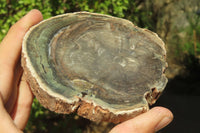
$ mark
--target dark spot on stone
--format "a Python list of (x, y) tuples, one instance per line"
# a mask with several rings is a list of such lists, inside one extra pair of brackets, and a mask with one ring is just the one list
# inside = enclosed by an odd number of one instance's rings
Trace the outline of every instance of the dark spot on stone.
[(88, 94), (85, 92), (81, 92), (83, 98), (84, 97)]

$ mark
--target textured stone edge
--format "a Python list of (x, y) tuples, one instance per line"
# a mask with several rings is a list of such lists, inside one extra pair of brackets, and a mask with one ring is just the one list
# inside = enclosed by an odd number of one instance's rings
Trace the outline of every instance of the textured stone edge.
[[(80, 97), (76, 97), (77, 100), (71, 102), (67, 101), (69, 99), (66, 99), (48, 91), (49, 90), (45, 91), (45, 89), (40, 86), (38, 81), (35, 77), (33, 73), (36, 71), (29, 70), (33, 67), (29, 68), (26, 62), (28, 58), (24, 54), (25, 51), (23, 49), (21, 61), (22, 59), (22, 66), (24, 69), (24, 74), (26, 79), (30, 86), (33, 93), (41, 104), (46, 108), (50, 110), (58, 113), (67, 114), (75, 112), (79, 115), (90, 120), (98, 122), (104, 121), (116, 123), (122, 122), (126, 120), (130, 119), (149, 110), (148, 104), (150, 105), (154, 104), (161, 94), (162, 92), (163, 91), (156, 88), (152, 88), (147, 92), (144, 95), (144, 100), (148, 101), (147, 102), (147, 105), (143, 107), (130, 110), (127, 110), (116, 112), (109, 111), (109, 109), (104, 109), (96, 104), (91, 102), (86, 101)], [(165, 54), (166, 55), (166, 51), (164, 43), (158, 36), (157, 34), (146, 29), (142, 29), (142, 30), (148, 32), (145, 34), (150, 34), (153, 40), (156, 40), (157, 44), (164, 50)], [(134, 26), (134, 24), (129, 21), (125, 20), (130, 23)], [(71, 13), (70, 15), (77, 14), (75, 13)], [(165, 75), (164, 70), (163, 71), (163, 75)], [(29, 32), (33, 29), (33, 26)], [(58, 17), (62, 16), (63, 15), (59, 15)], [(27, 34), (25, 38), (29, 35)], [(164, 69), (166, 69), (167, 65), (166, 63), (166, 67)], [(93, 13), (97, 15), (99, 14)], [(107, 17), (111, 17), (113, 16), (109, 16)], [(66, 15), (65, 13), (63, 16)], [(44, 21), (40, 22), (43, 23)], [(84, 11), (83, 14), (85, 13)]]
[(27, 68), (26, 63), (26, 59), (23, 55), (23, 52), (22, 54), (21, 63), (24, 70), (24, 73), (26, 80), (28, 83), (33, 93), (36, 97), (39, 102), (46, 108), (57, 113), (68, 114), (75, 112), (77, 112), (77, 114), (83, 117), (91, 120), (97, 122), (105, 121), (115, 123), (119, 123), (127, 120), (137, 116), (138, 115), (148, 111), (148, 107), (144, 107), (137, 110), (138, 109), (136, 109), (131, 112), (122, 111), (121, 113), (115, 113), (111, 112), (107, 109), (103, 109), (102, 107), (93, 104), (83, 100), (84, 99), (77, 97), (80, 99), (79, 100), (72, 103), (68, 103), (68, 102), (58, 97), (55, 97), (50, 94), (49, 94), (42, 89), (37, 82), (37, 80), (32, 76), (31, 71)]

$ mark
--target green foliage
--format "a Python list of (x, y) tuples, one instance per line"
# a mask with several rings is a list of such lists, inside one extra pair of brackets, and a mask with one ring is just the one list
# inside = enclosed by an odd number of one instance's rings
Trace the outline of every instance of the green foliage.
[[(141, 0), (0, 0), (0, 43), (8, 31), (11, 26), (28, 12), (32, 9), (37, 9), (41, 11), (44, 19), (57, 15), (70, 12), (83, 11), (94, 12), (99, 13), (106, 14), (127, 19), (131, 21), (136, 25), (147, 28), (151, 30), (156, 31), (156, 27), (158, 15), (153, 9), (154, 1), (151, 1), (149, 6), (145, 6), (145, 1)], [(78, 118), (75, 114), (69, 115), (59, 115), (49, 111), (41, 106), (35, 98), (32, 107), (30, 119), (24, 132), (70, 132), (81, 133), (88, 121)], [(191, 57), (195, 57), (200, 56), (200, 28), (199, 23), (200, 15), (193, 13), (187, 16), (189, 21), (189, 25), (186, 29), (182, 29), (186, 35), (184, 34), (185, 40), (178, 40), (181, 38), (177, 35), (173, 36), (173, 40), (177, 41), (176, 46), (173, 48), (176, 49), (176, 54), (178, 58), (185, 57), (182, 55), (188, 55), (189, 58), (187, 62), (191, 63), (194, 62)], [(196, 32), (194, 36), (194, 31)]]
[[(28, 12), (32, 9), (37, 9), (41, 11), (44, 19), (57, 15), (70, 12), (83, 11), (93, 12), (105, 14), (128, 19), (132, 21), (136, 25), (147, 28), (154, 29), (153, 22), (151, 18), (152, 14), (152, 10), (146, 10), (145, 7), (139, 9), (138, 7), (142, 4), (142, 0), (0, 0), (0, 42), (4, 37), (8, 31), (11, 26)], [(32, 107), (30, 119), (26, 127), (25, 132), (66, 132), (70, 132), (81, 133), (84, 128), (86, 127), (85, 124), (88, 124), (88, 121), (80, 118), (76, 119), (75, 120), (76, 114), (68, 115), (59, 115), (49, 111), (41, 106), (35, 98)]]
[(48, 110), (41, 106), (41, 105), (35, 98), (32, 105), (32, 107), (31, 114), (29, 120), (29, 121), (25, 129), (25, 132), (30, 133), (28, 132), (32, 133), (36, 132), (36, 133), (40, 132), (45, 133), (51, 133), (49, 132), (55, 133), (59, 131), (60, 132), (66, 132), (81, 133), (81, 132), (83, 129), (79, 123), (79, 121), (82, 121), (79, 117), (74, 114), (68, 115), (57, 114)]
[(2, 40), (5, 35), (10, 27), (18, 20), (23, 16), (29, 11), (32, 9), (38, 9), (42, 12), (44, 19), (46, 19), (52, 16), (69, 12), (82, 11), (96, 12), (99, 13), (113, 15), (113, 16), (126, 18), (132, 21), (136, 24), (140, 26), (153, 29), (150, 22), (151, 18), (151, 11), (146, 11), (140, 10), (136, 7), (142, 2), (139, 0), (136, 1), (132, 0), (0, 0), (0, 26), (1, 24), (0, 31), (0, 40)]
[[(200, 33), (200, 29), (199, 20), (200, 16), (195, 15), (197, 16), (196, 17), (194, 21), (189, 21), (189, 26), (183, 30), (185, 31), (183, 32), (186, 32), (186, 42), (184, 42), (181, 46), (181, 48), (180, 53), (185, 54), (190, 56), (199, 57), (200, 55), (200, 37), (199, 39)], [(194, 17), (193, 18), (194, 20)]]

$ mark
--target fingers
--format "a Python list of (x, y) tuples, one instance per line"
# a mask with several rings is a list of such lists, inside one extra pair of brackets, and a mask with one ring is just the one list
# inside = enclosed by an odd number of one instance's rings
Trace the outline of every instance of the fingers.
[(134, 118), (124, 122), (118, 125), (112, 129), (110, 133), (154, 133), (154, 132), (159, 130), (168, 125), (173, 119), (173, 114), (168, 109), (161, 107), (154, 107), (149, 111)]
[(11, 118), (7, 112), (6, 111), (4, 107), (3, 102), (1, 96), (0, 97), (0, 122), (1, 120), (0, 129), (0, 133), (9, 133), (7, 132), (12, 133), (21, 133), (23, 132), (18, 129), (17, 128), (13, 122)]
[[(3, 133), (7, 133), (9, 128), (9, 132), (13, 133), (17, 133), (22, 131), (18, 130), (16, 126), (4, 107), (4, 103), (7, 103), (8, 100), (12, 93), (12, 98), (16, 96), (17, 92), (17, 91), (12, 89), (16, 86), (17, 82), (16, 82), (20, 76), (20, 74), (14, 70), (17, 70), (16, 66), (19, 61), (20, 57), (22, 41), (25, 34), (30, 27), (36, 24), (42, 20), (42, 16), (40, 12), (37, 10), (32, 10), (15, 24), (11, 27), (6, 36), (3, 40), (0, 45), (0, 122), (1, 120), (0, 128), (0, 132)], [(20, 86), (24, 89), (19, 90), (19, 95), (18, 102), (16, 103), (19, 107), (20, 108), (15, 108), (15, 113), (14, 120), (21, 129), (24, 128), (25, 125), (28, 119), (28, 116), (30, 112), (30, 108), (32, 101), (32, 97), (33, 97), (26, 84), (21, 82)], [(13, 103), (8, 101), (9, 105), (13, 104)], [(19, 110), (23, 106), (21, 105), (26, 105), (22, 108), (24, 109)], [(16, 98), (11, 101), (15, 102)], [(19, 111), (21, 111), (21, 115), (20, 116)], [(26, 101), (23, 104), (22, 101)], [(23, 115), (22, 117), (22, 113), (24, 113)], [(19, 122), (20, 120), (21, 118), (21, 122)], [(25, 120), (24, 122), (22, 121)]]
[(18, 60), (20, 56), (21, 48), (22, 41), (25, 34), (30, 27), (36, 24), (42, 20), (42, 14), (37, 10), (32, 10), (22, 18), (15, 24), (11, 27), (7, 35), (2, 42), (0, 48), (0, 54), (1, 62), (9, 67), (11, 66), (14, 67)]
[(37, 10), (32, 10), (15, 24), (11, 27), (6, 36), (1, 43), (0, 48), (0, 93), (2, 94), (3, 102), (6, 103), (11, 94), (11, 93), (13, 86), (14, 74), (14, 70), (18, 61), (19, 61), (21, 50), (22, 41), (25, 34), (30, 27), (36, 24), (42, 20), (42, 14)]
[(18, 62), (17, 67), (16, 65), (14, 75), (13, 81), (12, 92), (9, 98), (4, 105), (5, 105), (5, 107), (8, 113), (10, 114), (13, 109), (14, 105), (15, 105), (18, 93), (19, 83), (20, 79), (21, 81), (21, 75), (22, 77), (23, 70), (21, 66), (21, 62)]
[(24, 78), (24, 76), (22, 76), (22, 79), (19, 86), (19, 93), (17, 101), (15, 107), (14, 111), (12, 113), (12, 117), (14, 121), (14, 122), (19, 129), (23, 130), (25, 127), (29, 117), (31, 109), (33, 99), (33, 95), (30, 89), (28, 84), (27, 83)]

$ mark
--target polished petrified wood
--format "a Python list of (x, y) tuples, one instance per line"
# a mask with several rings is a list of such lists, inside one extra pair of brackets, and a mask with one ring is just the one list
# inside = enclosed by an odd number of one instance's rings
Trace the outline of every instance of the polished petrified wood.
[(71, 13), (58, 16), (45, 20), (31, 28), (24, 38), (22, 52), (22, 64), (27, 80), (30, 85), (35, 96), (43, 106), (53, 111), (60, 113), (66, 113), (77, 112), (79, 115), (94, 121), (107, 121), (117, 123), (129, 119), (142, 113), (148, 111), (150, 105), (154, 103), (160, 95), (167, 83), (167, 79), (164, 74), (167, 65), (166, 60), (166, 52), (163, 41), (154, 33), (150, 31), (133, 25), (130, 21), (110, 16), (84, 12), (78, 12), (76, 13)]

